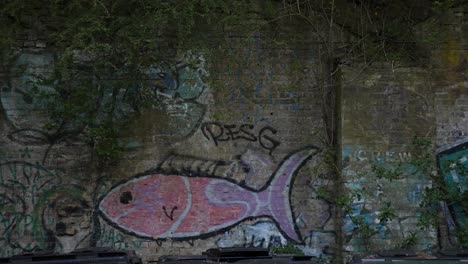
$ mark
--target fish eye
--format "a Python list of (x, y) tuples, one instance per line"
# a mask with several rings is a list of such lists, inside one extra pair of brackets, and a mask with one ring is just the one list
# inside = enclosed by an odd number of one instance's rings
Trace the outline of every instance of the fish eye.
[(131, 192), (127, 191), (122, 193), (121, 192), (120, 199), (120, 203), (124, 204), (128, 204), (132, 201), (133, 197)]

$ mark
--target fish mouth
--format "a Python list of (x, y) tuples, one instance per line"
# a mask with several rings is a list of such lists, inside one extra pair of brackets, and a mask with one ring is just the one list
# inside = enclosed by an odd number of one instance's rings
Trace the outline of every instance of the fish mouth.
[[(135, 194), (131, 190), (127, 190), (123, 189), (129, 184), (127, 183), (124, 184), (110, 190), (107, 194), (103, 195), (98, 204), (98, 209), (109, 221), (114, 221), (116, 216), (119, 215), (127, 210), (122, 209), (113, 211), (109, 209), (117, 208), (117, 209), (130, 206), (135, 199)], [(120, 214), (118, 211), (122, 211)]]
[(109, 198), (109, 193), (108, 193), (106, 194), (105, 194), (101, 197), (99, 202), (97, 206), (97, 211), (107, 220), (111, 220), (111, 216), (108, 213), (108, 212), (104, 206), (104, 203), (106, 203), (108, 198)]
[(120, 226), (122, 218), (131, 214), (135, 212), (138, 208), (133, 206), (132, 202), (136, 201), (135, 200), (135, 194), (132, 192), (123, 188), (123, 187), (127, 186), (126, 184), (112, 190), (108, 193), (103, 196), (98, 204), (97, 210), (100, 216), (108, 223), (113, 226), (119, 226), (122, 231), (129, 232), (133, 233), (140, 236), (148, 237), (148, 234), (142, 233), (137, 233), (131, 230), (128, 230), (124, 227)]

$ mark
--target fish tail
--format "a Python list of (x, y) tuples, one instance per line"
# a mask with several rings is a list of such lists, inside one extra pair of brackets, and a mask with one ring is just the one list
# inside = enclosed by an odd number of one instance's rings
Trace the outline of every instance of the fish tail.
[(264, 191), (268, 201), (269, 213), (275, 221), (284, 234), (291, 239), (297, 241), (301, 241), (300, 233), (297, 230), (290, 200), (292, 183), (294, 176), (301, 166), (302, 167), (308, 159), (312, 158), (319, 150), (315, 147), (308, 147), (298, 151), (287, 157), (283, 161), (271, 178), (270, 182)]

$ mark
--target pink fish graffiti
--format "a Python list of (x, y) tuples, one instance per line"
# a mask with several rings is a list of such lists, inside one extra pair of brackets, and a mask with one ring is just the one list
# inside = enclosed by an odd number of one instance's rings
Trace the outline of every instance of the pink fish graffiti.
[(227, 179), (210, 177), (198, 177), (177, 175), (153, 174), (143, 175), (118, 185), (102, 198), (98, 206), (100, 212), (104, 219), (123, 231), (143, 238), (158, 239), (170, 238), (175, 239), (193, 238), (212, 235), (224, 230), (231, 228), (245, 220), (260, 217), (271, 217), (285, 236), (296, 241), (302, 241), (296, 227), (290, 201), (290, 195), (293, 176), (302, 165), (318, 151), (316, 147), (308, 147), (292, 154), (285, 159), (263, 188), (256, 190), (249, 187), (239, 185)]

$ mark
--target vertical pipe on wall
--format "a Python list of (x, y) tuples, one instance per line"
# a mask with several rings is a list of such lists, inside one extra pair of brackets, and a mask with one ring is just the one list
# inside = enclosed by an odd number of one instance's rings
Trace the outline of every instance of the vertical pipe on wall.
[[(340, 81), (341, 73), (338, 60), (333, 52), (327, 54), (322, 60), (324, 63), (322, 68), (323, 72), (322, 93), (322, 116), (325, 129), (324, 156), (326, 165), (333, 183), (333, 193), (342, 194), (344, 190), (343, 186), (341, 156), (341, 88)], [(342, 209), (334, 205), (333, 210), (334, 228), (336, 235), (336, 242), (334, 250), (334, 254), (333, 263), (344, 263), (343, 250), (343, 244), (342, 222), (343, 214)], [(334, 197), (334, 199), (339, 199), (339, 197)]]

